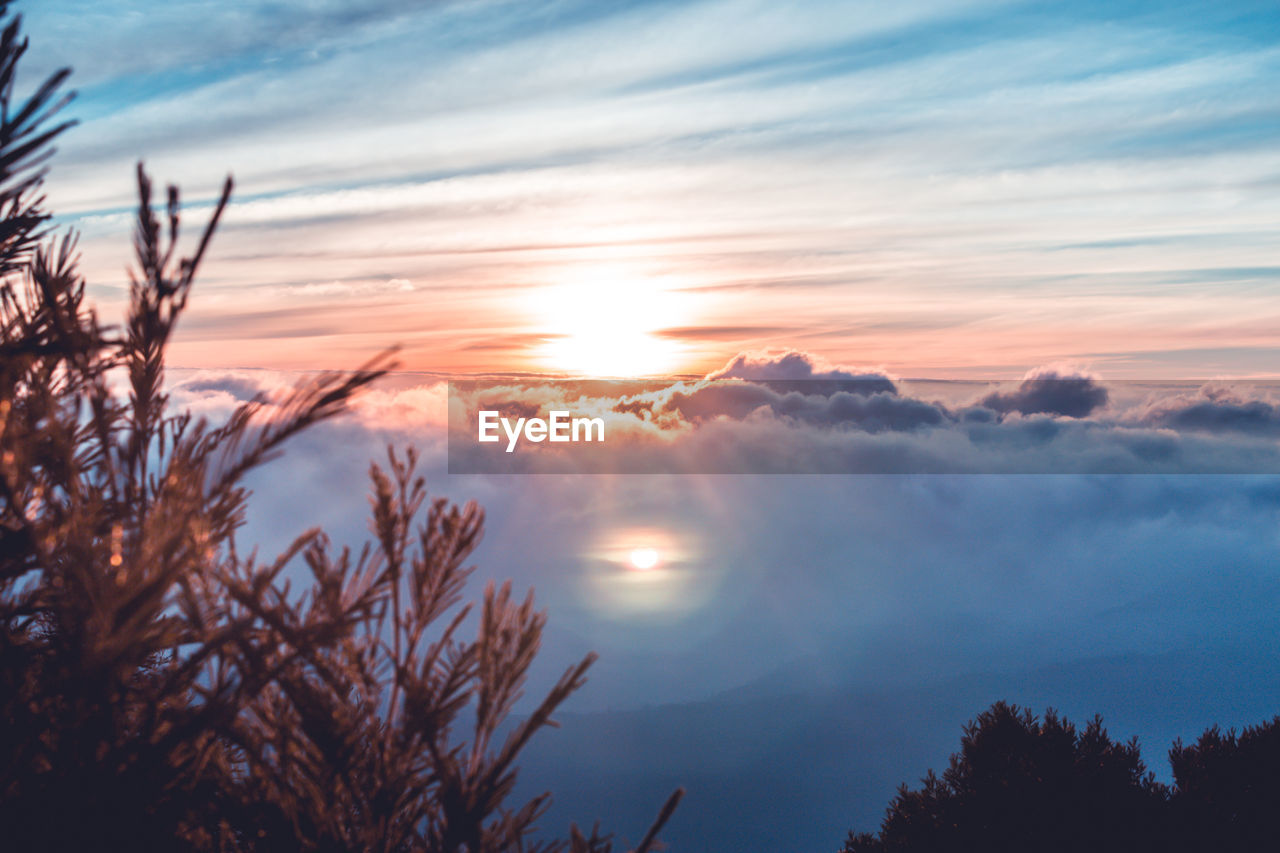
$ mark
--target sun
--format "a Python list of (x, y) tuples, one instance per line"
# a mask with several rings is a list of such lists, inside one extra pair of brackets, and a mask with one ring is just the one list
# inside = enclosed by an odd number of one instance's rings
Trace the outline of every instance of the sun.
[(629, 561), (632, 568), (639, 571), (647, 571), (651, 570), (657, 566), (661, 557), (655, 548), (638, 548), (631, 551), (629, 555)]
[(539, 355), (544, 367), (573, 374), (603, 378), (652, 376), (670, 373), (678, 367), (684, 347), (678, 340), (661, 334), (662, 329), (687, 324), (685, 307), (679, 294), (664, 288), (659, 282), (639, 276), (612, 275), (603, 273), (588, 280), (573, 281), (541, 289), (536, 298), (536, 310), (547, 339)]

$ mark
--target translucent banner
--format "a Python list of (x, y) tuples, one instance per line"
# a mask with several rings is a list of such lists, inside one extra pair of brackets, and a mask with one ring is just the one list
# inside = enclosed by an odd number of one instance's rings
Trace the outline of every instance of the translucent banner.
[(804, 379), (551, 380), (511, 376), (449, 383), (448, 461), (451, 474), (1222, 474), (1280, 473), (1280, 380), (1146, 380), (1104, 381), (1091, 377), (1050, 374), (1009, 381), (904, 380), (875, 375)]

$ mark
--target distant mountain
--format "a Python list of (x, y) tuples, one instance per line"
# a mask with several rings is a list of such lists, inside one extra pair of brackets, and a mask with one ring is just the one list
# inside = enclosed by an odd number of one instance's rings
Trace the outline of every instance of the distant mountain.
[(1191, 740), (1212, 723), (1237, 727), (1262, 721), (1280, 712), (1280, 667), (1260, 648), (1226, 648), (1086, 660), (1012, 674), (974, 674), (929, 687), (888, 689), (829, 685), (830, 674), (808, 661), (707, 701), (611, 712), (559, 715), (563, 729), (542, 732), (523, 755), (520, 795), (552, 789), (556, 800), (542, 824), (548, 831), (561, 832), (571, 819), (586, 827), (598, 818), (624, 841), (636, 841), (667, 794), (679, 784), (689, 791), (663, 837), (672, 853), (779, 853), (836, 851), (849, 828), (874, 830), (899, 783), (915, 783), (930, 767), (941, 769), (959, 744), (962, 725), (996, 700), (1005, 699), (1041, 712), (1051, 705), (1079, 724), (1100, 712), (1113, 737), (1140, 736), (1145, 762), (1162, 778), (1168, 778), (1167, 750), (1175, 737)]

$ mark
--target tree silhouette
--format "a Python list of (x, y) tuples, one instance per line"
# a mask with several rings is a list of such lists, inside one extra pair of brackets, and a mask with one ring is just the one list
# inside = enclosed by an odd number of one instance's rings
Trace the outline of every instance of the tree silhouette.
[(1238, 736), (1233, 730), (1224, 734), (1216, 725), (1205, 731), (1192, 746), (1184, 746), (1180, 740), (1174, 743), (1169, 754), (1175, 785), (1171, 801), (1171, 825), (1185, 850), (1272, 850), (1280, 841), (1280, 716), (1266, 723), (1244, 729)]
[(1157, 832), (1165, 793), (1142, 764), (1136, 740), (1121, 744), (1110, 739), (1097, 716), (1082, 731), (1050, 709), (1042, 719), (1015, 705), (998, 702), (965, 727), (960, 749), (940, 778), (931, 770), (918, 791), (903, 785), (890, 805), (878, 836), (851, 834), (844, 848), (847, 853), (870, 853), (874, 851), (1046, 851), (1137, 851), (1162, 849)]
[(941, 778), (930, 770), (918, 791), (903, 785), (888, 809), (878, 834), (850, 832), (842, 853), (965, 851), (1167, 851), (1171, 853), (1248, 853), (1275, 848), (1280, 835), (1280, 717), (1237, 734), (1211, 727), (1191, 747), (1176, 741), (1169, 753), (1175, 784), (1168, 788), (1155, 782), (1142, 763), (1136, 739), (1121, 745), (1110, 740), (1097, 717), (1081, 731), (1049, 710), (1042, 721), (1026, 711), (1000, 701), (967, 725), (960, 749)]
[[(567, 842), (534, 843), (529, 837), (549, 797), (509, 806), (519, 752), (565, 698), (582, 684), (593, 655), (572, 666), (525, 720), (507, 723), (539, 644), (546, 616), (505, 586), (486, 588), (478, 609), (462, 603), (469, 556), (481, 537), (483, 512), (427, 497), (412, 449), (371, 468), (374, 541), (358, 551), (334, 547), (320, 530), (307, 531), (271, 563), (244, 553), (235, 536), (247, 513), (246, 474), (270, 459), (295, 433), (342, 413), (351, 396), (389, 368), (384, 356), (354, 372), (320, 374), (280, 399), (254, 398), (218, 426), (172, 410), (164, 390), (164, 355), (232, 188), (229, 178), (193, 253), (179, 260), (180, 194), (170, 186), (162, 213), (152, 207), (152, 186), (140, 164), (132, 296), (123, 331), (102, 326), (86, 303), (73, 238), (51, 239), (39, 191), (52, 141), (67, 124), (43, 129), (66, 100), (56, 95), (68, 72), (58, 72), (19, 107), (11, 103), (15, 68), (27, 45), (0, 0), (0, 474), (0, 837), (11, 850), (517, 851), (609, 852), (609, 838), (571, 828)], [(649, 850), (682, 793), (675, 792), (636, 851)], [(305, 567), (310, 582), (295, 590), (283, 574), (290, 564)]]

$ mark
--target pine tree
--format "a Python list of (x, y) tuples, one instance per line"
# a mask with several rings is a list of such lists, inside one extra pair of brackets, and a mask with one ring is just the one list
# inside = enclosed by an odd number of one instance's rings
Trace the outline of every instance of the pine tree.
[[(535, 843), (529, 839), (549, 797), (509, 806), (520, 751), (584, 679), (593, 655), (572, 666), (525, 720), (506, 724), (540, 643), (546, 616), (506, 585), (486, 587), (478, 608), (463, 604), (469, 557), (482, 535), (482, 510), (428, 498), (411, 449), (371, 468), (374, 541), (357, 551), (333, 546), (319, 529), (303, 533), (277, 559), (263, 563), (236, 542), (248, 507), (244, 476), (273, 457), (293, 435), (341, 413), (354, 395), (391, 367), (386, 355), (352, 372), (320, 374), (281, 399), (254, 398), (217, 425), (174, 411), (165, 392), (165, 354), (232, 188), (230, 178), (190, 256), (178, 258), (181, 212), (178, 189), (169, 187), (162, 212), (152, 208), (152, 183), (139, 164), (135, 262), (127, 320), (122, 330), (103, 326), (87, 303), (73, 236), (51, 236), (40, 190), (53, 139), (70, 124), (49, 124), (70, 97), (58, 95), (69, 72), (57, 72), (20, 105), (13, 103), (14, 70), (27, 45), (6, 2), (0, 1), (0, 576), (0, 836), (11, 849), (70, 850), (470, 851), (611, 850), (609, 838), (571, 828), (566, 842)], [(636, 851), (648, 850), (682, 793), (675, 792)], [(291, 589), (284, 569), (301, 564), (310, 576), (306, 589)]]
[(1084, 853), (1088, 851), (1161, 851), (1169, 849), (1162, 831), (1166, 791), (1144, 767), (1136, 739), (1122, 744), (1111, 739), (1097, 716), (1081, 729), (1049, 709), (1042, 719), (1016, 706), (999, 701), (966, 726), (960, 747), (941, 776), (930, 770), (918, 791), (903, 785), (890, 804), (878, 835), (850, 833), (843, 849), (846, 853), (961, 851)]

